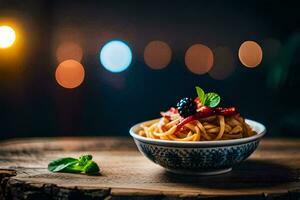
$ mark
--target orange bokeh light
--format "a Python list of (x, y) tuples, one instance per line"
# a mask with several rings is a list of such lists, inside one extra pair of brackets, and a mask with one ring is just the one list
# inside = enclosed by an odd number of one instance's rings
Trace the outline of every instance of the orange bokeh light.
[(79, 63), (82, 59), (83, 55), (83, 51), (81, 47), (77, 43), (73, 42), (63, 42), (65, 43), (61, 43), (57, 49), (56, 54), (57, 61), (60, 63), (66, 60), (72, 59), (78, 61)]
[(240, 46), (238, 55), (241, 62), (244, 66), (251, 68), (257, 67), (261, 62), (263, 56), (262, 49), (259, 44), (253, 41), (246, 41)]
[(165, 68), (170, 62), (171, 61), (172, 53), (171, 49), (168, 44), (162, 41), (157, 41), (152, 41), (145, 47), (144, 54), (144, 60), (147, 65), (151, 68), (157, 70)]
[(78, 87), (83, 81), (84, 80), (85, 72), (83, 67), (80, 63), (75, 60), (66, 60), (59, 64), (59, 65), (56, 70), (55, 75), (56, 80), (62, 87), (70, 89)]
[[(21, 71), (23, 70), (25, 65), (26, 65), (26, 59), (28, 55), (29, 55), (31, 51), (30, 47), (31, 46), (26, 43), (30, 42), (30, 37), (25, 40), (25, 39), (27, 35), (24, 28), (24, 24), (17, 22), (15, 22), (19, 20), (10, 19), (1, 17), (0, 20), (1, 33), (0, 34), (0, 41), (2, 48), (0, 48), (0, 69), (2, 70), (14, 72)], [(9, 31), (5, 28), (3, 33), (3, 26), (11, 27), (14, 31)]]
[(211, 77), (218, 80), (222, 80), (226, 78), (231, 75), (234, 70), (234, 57), (233, 53), (230, 48), (223, 46), (221, 46), (214, 49), (214, 58), (215, 58), (213, 66), (209, 72), (208, 72)]
[(186, 52), (185, 57), (185, 63), (188, 69), (192, 72), (196, 74), (204, 74), (208, 72), (211, 68), (213, 65), (214, 60), (214, 56), (212, 50), (208, 47), (202, 44), (194, 44), (196, 45), (192, 45)]

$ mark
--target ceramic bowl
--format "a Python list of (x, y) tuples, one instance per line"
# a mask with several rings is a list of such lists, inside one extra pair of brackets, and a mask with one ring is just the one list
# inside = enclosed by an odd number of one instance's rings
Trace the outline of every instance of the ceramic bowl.
[[(238, 139), (214, 141), (174, 141), (146, 138), (138, 135), (141, 123), (134, 125), (129, 131), (135, 142), (140, 152), (149, 159), (155, 163), (163, 167), (168, 171), (179, 174), (202, 175), (212, 175), (225, 173), (231, 171), (233, 166), (237, 165), (251, 155), (257, 147), (261, 138), (266, 132), (265, 126), (255, 121), (247, 119), (246, 121), (258, 134), (250, 137)], [(152, 123), (158, 119), (148, 121), (142, 123)]]

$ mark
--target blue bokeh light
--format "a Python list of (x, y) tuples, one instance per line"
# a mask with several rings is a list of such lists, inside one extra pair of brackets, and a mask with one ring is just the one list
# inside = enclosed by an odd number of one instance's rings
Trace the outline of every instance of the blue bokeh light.
[(131, 63), (132, 59), (132, 54), (131, 50), (127, 44), (119, 40), (114, 40), (105, 44), (101, 50), (100, 55), (100, 61), (104, 68), (111, 72), (112, 72), (116, 73), (121, 72), (127, 69)]

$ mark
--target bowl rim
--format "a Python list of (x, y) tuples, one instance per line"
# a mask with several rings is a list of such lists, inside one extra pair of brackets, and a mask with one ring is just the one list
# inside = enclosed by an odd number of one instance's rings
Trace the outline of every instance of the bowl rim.
[(160, 119), (160, 118), (156, 119), (141, 122), (137, 124), (136, 124), (129, 129), (130, 134), (134, 139), (136, 141), (152, 144), (164, 146), (186, 147), (207, 147), (222, 146), (237, 145), (246, 143), (261, 139), (266, 133), (266, 127), (262, 124), (256, 121), (248, 119), (245, 119), (246, 123), (248, 124), (257, 131), (257, 135), (251, 136), (251, 137), (236, 139), (225, 140), (209, 141), (179, 141), (167, 140), (163, 140), (148, 138), (141, 136), (136, 133), (137, 129), (139, 129), (140, 125), (144, 123), (152, 123)]

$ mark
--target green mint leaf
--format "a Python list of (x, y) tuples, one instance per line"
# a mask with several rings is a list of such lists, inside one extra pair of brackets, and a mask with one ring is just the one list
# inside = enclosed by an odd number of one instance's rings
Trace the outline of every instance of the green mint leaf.
[(79, 165), (83, 165), (82, 166), (86, 165), (86, 163), (90, 160), (92, 160), (92, 155), (83, 155), (79, 157)]
[(62, 158), (55, 160), (51, 161), (48, 165), (48, 170), (52, 172), (58, 172), (63, 170), (68, 167), (68, 166), (77, 164), (78, 163), (78, 159), (68, 157), (66, 158)]
[(100, 170), (99, 165), (98, 167), (97, 163), (92, 160), (92, 155), (83, 155), (79, 157), (79, 159), (69, 157), (65, 158), (61, 158), (56, 160), (51, 161), (48, 165), (48, 170), (52, 172), (58, 172), (77, 173), (85, 173), (90, 175), (94, 175), (99, 174)]
[(89, 160), (85, 166), (84, 165), (83, 172), (90, 175), (94, 175), (99, 173), (100, 171), (100, 169), (96, 162), (95, 162), (91, 160), (90, 161)]
[(61, 170), (60, 172), (71, 173), (82, 173), (83, 171), (83, 166), (79, 165), (79, 163), (75, 163), (77, 164), (70, 165), (67, 167)]
[(196, 90), (198, 97), (200, 103), (204, 104), (205, 102), (205, 100), (206, 96), (204, 90), (203, 92), (203, 88), (202, 90), (199, 86), (196, 86)]
[(211, 92), (212, 93), (208, 93), (205, 95), (206, 97), (204, 105), (206, 106), (215, 107), (219, 104), (221, 99), (219, 95), (215, 93)]

